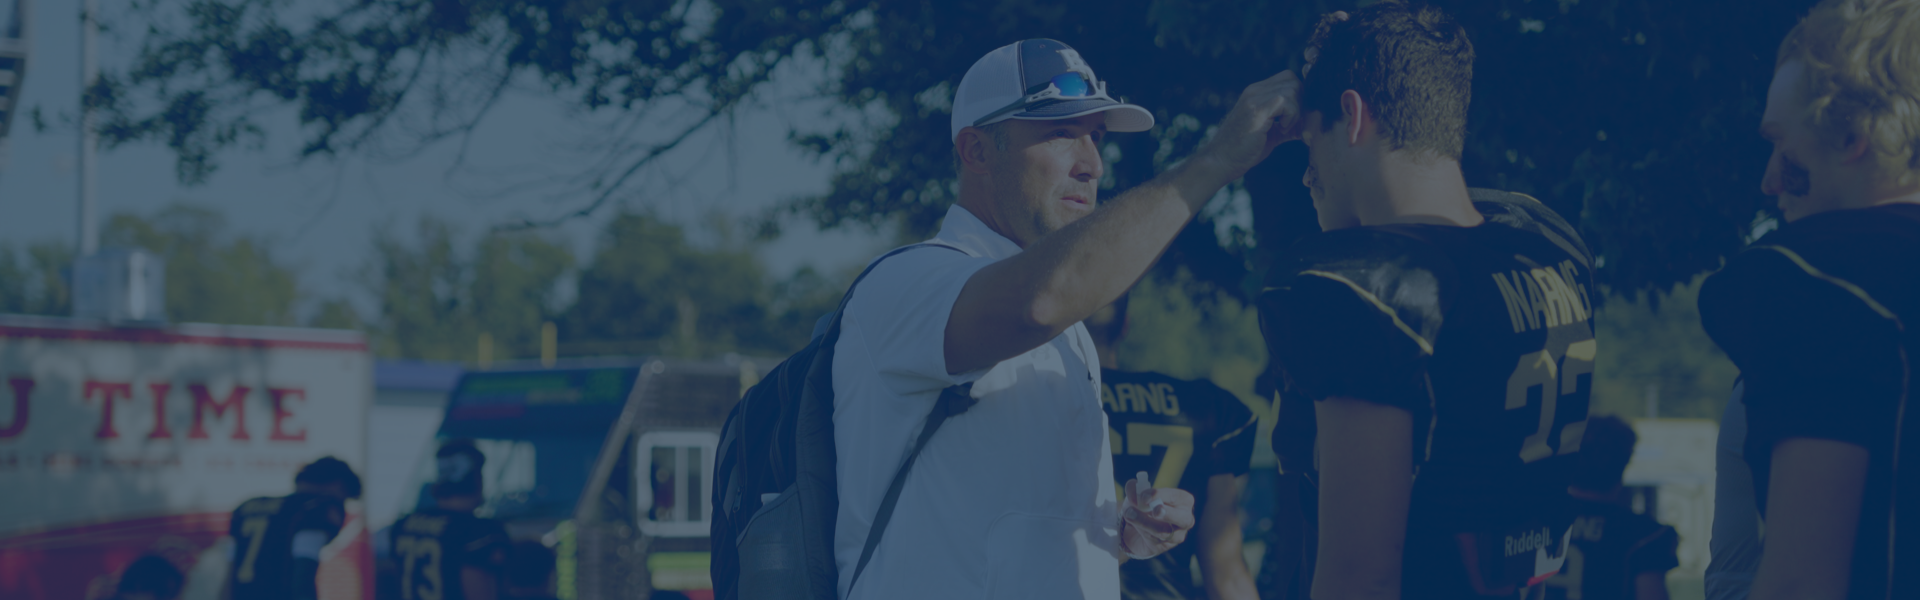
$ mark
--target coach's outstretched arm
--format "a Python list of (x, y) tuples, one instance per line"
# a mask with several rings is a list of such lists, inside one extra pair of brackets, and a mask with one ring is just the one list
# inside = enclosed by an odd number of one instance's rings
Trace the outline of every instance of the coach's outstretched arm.
[[(1020, 254), (979, 270), (969, 278), (955, 302), (945, 329), (944, 352), (947, 372), (956, 374), (985, 368), (1038, 347), (1111, 302), (1136, 283), (1189, 220), (1218, 191), (1264, 160), (1278, 144), (1297, 138), (1299, 80), (1290, 70), (1247, 87), (1210, 141), (1180, 165), (1114, 199), (1083, 218), (1026, 246)], [(1068, 123), (1046, 129), (1041, 142), (1073, 140), (1091, 168), (1076, 176), (1098, 179), (1101, 167), (1098, 143), (1104, 128)], [(961, 146), (962, 168), (984, 169), (980, 139)], [(962, 134), (985, 137), (976, 129)]]

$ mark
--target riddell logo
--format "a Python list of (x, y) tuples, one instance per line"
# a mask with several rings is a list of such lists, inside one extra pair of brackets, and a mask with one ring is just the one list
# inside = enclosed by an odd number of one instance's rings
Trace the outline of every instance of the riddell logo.
[[(79, 387), (83, 404), (98, 407), (99, 420), (93, 436), (98, 439), (116, 439), (122, 436), (116, 416), (127, 417), (118, 407), (126, 405), (151, 414), (151, 424), (145, 431), (145, 439), (173, 439), (177, 435), (168, 419), (168, 407), (174, 401), (191, 400), (191, 419), (184, 437), (191, 440), (207, 440), (219, 436), (238, 441), (254, 439), (247, 426), (247, 400), (253, 388), (232, 385), (223, 396), (216, 394), (204, 383), (194, 383), (184, 386), (185, 398), (177, 398), (172, 382), (151, 382), (143, 385), (144, 398), (137, 398), (133, 383), (87, 380)], [(289, 420), (298, 415), (297, 408), (306, 402), (306, 391), (299, 388), (265, 388), (265, 394), (271, 418), (267, 440), (297, 442), (307, 440), (305, 427), (294, 429)], [(31, 420), (37, 382), (30, 378), (12, 378), (7, 381), (12, 403), (11, 420), (0, 422), (0, 441), (16, 438), (26, 433)], [(223, 421), (230, 423), (231, 427), (220, 427)]]
[(1523, 553), (1532, 552), (1544, 548), (1551, 542), (1551, 532), (1546, 527), (1540, 530), (1528, 532), (1517, 538), (1508, 535), (1505, 539), (1505, 556), (1510, 557)]

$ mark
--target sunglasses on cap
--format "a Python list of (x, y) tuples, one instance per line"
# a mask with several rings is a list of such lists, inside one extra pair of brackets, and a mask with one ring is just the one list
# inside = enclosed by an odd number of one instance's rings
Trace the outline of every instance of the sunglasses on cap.
[(1027, 94), (1022, 98), (975, 121), (972, 126), (978, 127), (989, 123), (1002, 116), (1015, 111), (1033, 108), (1054, 102), (1072, 99), (1091, 99), (1114, 100), (1107, 94), (1105, 82), (1094, 80), (1089, 76), (1076, 71), (1071, 71), (1054, 76), (1043, 85), (1037, 85), (1027, 90)]

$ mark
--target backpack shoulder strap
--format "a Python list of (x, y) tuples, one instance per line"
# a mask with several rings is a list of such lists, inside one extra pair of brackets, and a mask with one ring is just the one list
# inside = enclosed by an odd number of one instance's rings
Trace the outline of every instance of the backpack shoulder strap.
[(818, 319), (809, 340), (819, 340), (832, 328), (837, 327), (837, 318), (843, 312), (850, 301), (854, 290), (881, 262), (896, 255), (921, 247), (939, 247), (965, 253), (957, 247), (931, 242), (925, 242), (900, 247), (892, 250), (871, 262), (856, 278), (849, 287), (838, 306), (833, 312), (823, 315)]
[[(863, 550), (848, 588), (850, 594), (871, 559), (884, 533), (904, 486), (904, 482), (915, 460), (930, 438), (948, 418), (966, 412), (978, 400), (971, 396), (972, 383), (945, 388), (924, 423), (920, 433), (893, 477), (869, 530)], [(875, 260), (855, 281), (842, 301), (840, 308), (822, 319), (830, 323), (823, 327), (816, 327), (816, 338), (839, 327), (840, 318), (852, 296), (854, 287), (881, 262), (897, 254), (922, 246), (938, 246), (961, 252), (959, 248), (937, 243), (921, 243), (898, 248)]]
[(972, 383), (944, 388), (921, 431), (892, 480), (876, 514), (848, 589), (850, 593), (875, 552), (903, 489), (906, 477), (917, 457), (930, 438), (948, 418), (964, 413), (978, 401), (971, 394)]

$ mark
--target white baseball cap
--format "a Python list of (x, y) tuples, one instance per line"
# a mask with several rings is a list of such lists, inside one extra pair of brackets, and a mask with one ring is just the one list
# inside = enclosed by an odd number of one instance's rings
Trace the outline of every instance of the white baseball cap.
[(1137, 132), (1151, 129), (1154, 117), (1142, 107), (1117, 101), (1106, 94), (1105, 82), (1097, 79), (1091, 68), (1074, 49), (1056, 40), (1036, 38), (1010, 44), (991, 51), (980, 59), (968, 70), (955, 93), (950, 134), (956, 143), (959, 132), (967, 126), (982, 126), (1010, 119), (1037, 120), (1067, 119), (1110, 110), (1106, 123), (1109, 132)]

